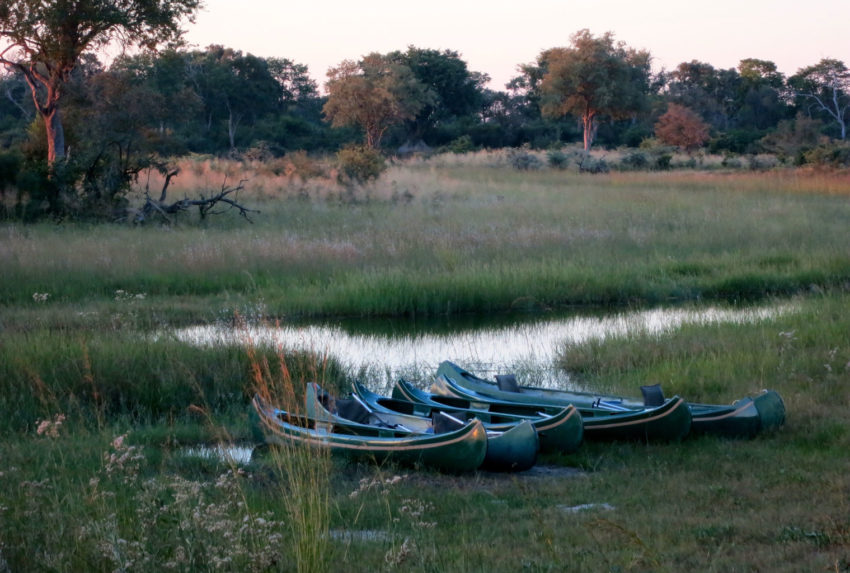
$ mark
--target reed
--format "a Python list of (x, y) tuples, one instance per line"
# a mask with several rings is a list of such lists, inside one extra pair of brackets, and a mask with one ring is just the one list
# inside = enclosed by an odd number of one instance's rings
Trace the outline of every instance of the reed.
[[(288, 528), (291, 536), (292, 554), (296, 570), (300, 573), (314, 573), (331, 570), (329, 529), (330, 515), (330, 486), (331, 462), (329, 448), (290, 441), (271, 444), (266, 451), (265, 457), (274, 471), (280, 488), (276, 493), (282, 500), (286, 511)], [(305, 415), (303, 389), (307, 381), (314, 381), (326, 388), (326, 362), (314, 363), (311, 376), (294, 379), (289, 369), (287, 359), (281, 352), (271, 364), (267, 358), (258, 358), (253, 348), (249, 348), (252, 364), (254, 392), (266, 401), (296, 416)]]

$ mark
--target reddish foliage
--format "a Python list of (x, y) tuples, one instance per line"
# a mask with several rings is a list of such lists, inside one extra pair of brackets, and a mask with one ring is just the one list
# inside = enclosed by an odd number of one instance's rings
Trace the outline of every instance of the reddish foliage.
[(695, 112), (688, 108), (674, 103), (670, 103), (666, 112), (660, 117), (655, 125), (655, 133), (659, 140), (669, 145), (675, 145), (690, 153), (703, 145), (709, 138), (709, 127)]

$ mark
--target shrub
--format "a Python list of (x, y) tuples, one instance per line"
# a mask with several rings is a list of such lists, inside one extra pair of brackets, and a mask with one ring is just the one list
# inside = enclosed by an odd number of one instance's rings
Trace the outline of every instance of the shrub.
[(622, 165), (627, 168), (636, 170), (648, 168), (649, 163), (649, 159), (645, 153), (640, 151), (634, 151), (624, 156), (621, 161)]
[(662, 153), (656, 157), (654, 167), (657, 170), (669, 170), (671, 167), (671, 163), (673, 158), (672, 154), (666, 153)]
[(731, 168), (735, 169), (743, 167), (740, 159), (730, 156), (724, 156), (721, 162), (721, 166), (728, 168)]
[(600, 174), (609, 172), (610, 168), (607, 162), (602, 158), (595, 158), (589, 155), (585, 155), (579, 162), (579, 171), (583, 173)]
[(806, 163), (818, 166), (839, 168), (850, 167), (850, 144), (837, 142), (832, 144), (823, 144), (803, 153), (803, 157)]
[(509, 161), (512, 167), (516, 169), (525, 171), (530, 170), (535, 170), (541, 167), (542, 163), (538, 157), (530, 153), (524, 149), (514, 149), (509, 152)]
[(380, 152), (374, 149), (359, 145), (351, 145), (343, 148), (337, 154), (340, 169), (340, 173), (344, 180), (352, 181), (361, 184), (371, 180), (377, 179), (387, 168), (386, 163)]
[(18, 152), (11, 151), (0, 152), (0, 197), (4, 193), (7, 188), (14, 185), (21, 169), (22, 161), (22, 157)]
[(547, 159), (548, 165), (552, 168), (558, 169), (562, 170), (567, 168), (569, 164), (569, 157), (563, 152), (559, 150), (552, 150), (547, 153)]
[(446, 148), (449, 152), (457, 154), (462, 154), (475, 151), (476, 147), (470, 135), (463, 135), (458, 137), (447, 144)]

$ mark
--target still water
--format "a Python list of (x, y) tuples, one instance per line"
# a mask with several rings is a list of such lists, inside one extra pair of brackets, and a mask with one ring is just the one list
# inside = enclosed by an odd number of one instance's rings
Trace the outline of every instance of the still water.
[(442, 360), (451, 360), (480, 375), (488, 377), (499, 372), (515, 372), (522, 382), (524, 373), (534, 373), (534, 383), (554, 387), (577, 387), (568, 374), (554, 367), (556, 356), (568, 344), (580, 344), (592, 340), (643, 334), (656, 335), (673, 331), (687, 324), (749, 323), (764, 320), (794, 311), (793, 304), (739, 308), (702, 307), (698, 308), (665, 308), (591, 315), (503, 315), (433, 321), (394, 319), (352, 320), (304, 324), (250, 325), (238, 328), (214, 325), (185, 328), (175, 332), (179, 339), (198, 344), (272, 345), (285, 350), (311, 351), (332, 357), (374, 389), (384, 388), (399, 377), (424, 381)]

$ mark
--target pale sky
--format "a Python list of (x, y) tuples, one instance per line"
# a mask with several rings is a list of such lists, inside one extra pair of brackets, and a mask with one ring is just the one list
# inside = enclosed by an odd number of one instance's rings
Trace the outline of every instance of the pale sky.
[(772, 60), (786, 76), (825, 57), (837, 58), (850, 65), (850, 0), (709, 0), (703, 3), (684, 0), (510, 0), (427, 0), (420, 2), (408, 0), (298, 0), (205, 0), (206, 7), (188, 28), (187, 41), (199, 48), (215, 43), (260, 56), (286, 58), (309, 66), (310, 75), (322, 86), (327, 69), (346, 59), (356, 60), (371, 52), (403, 51), (409, 46), (458, 52), (470, 69), (491, 75), (491, 89), (500, 90), (516, 74), (517, 65), (533, 61), (543, 49), (568, 45), (571, 34), (586, 27), (596, 36), (609, 31), (631, 47), (650, 50), (655, 68), (674, 69), (681, 61), (700, 60), (721, 69), (735, 67), (742, 58)]

